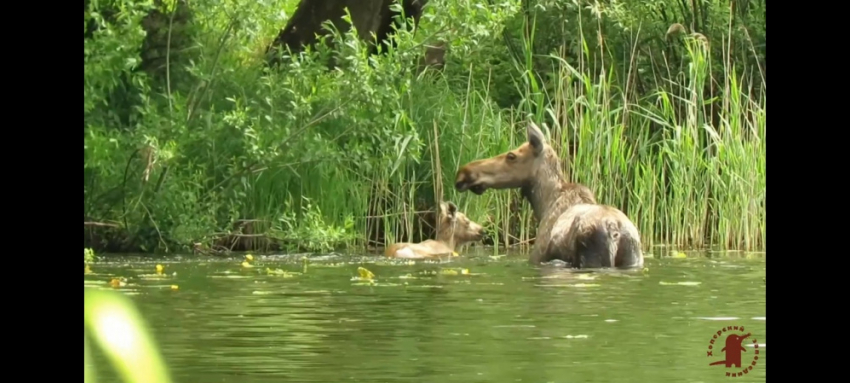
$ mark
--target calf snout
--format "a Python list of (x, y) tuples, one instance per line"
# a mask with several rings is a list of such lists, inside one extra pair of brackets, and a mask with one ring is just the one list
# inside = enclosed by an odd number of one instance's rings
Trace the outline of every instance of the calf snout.
[(473, 236), (474, 236), (476, 240), (481, 240), (489, 236), (489, 234), (487, 230), (482, 226), (481, 225), (477, 225), (477, 226), (473, 228)]

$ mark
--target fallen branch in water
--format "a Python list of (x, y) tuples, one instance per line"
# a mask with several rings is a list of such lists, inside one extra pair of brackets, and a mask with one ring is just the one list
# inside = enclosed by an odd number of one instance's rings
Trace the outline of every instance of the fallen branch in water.
[(229, 233), (214, 233), (213, 236), (220, 237), (268, 237), (268, 235), (266, 234), (251, 234)]
[(119, 228), (120, 226), (116, 224), (97, 222), (84, 222), (84, 226), (91, 226), (110, 227)]
[[(530, 238), (526, 240), (519, 241), (512, 243), (509, 247), (519, 246), (533, 244), (534, 240), (535, 241), (536, 237), (532, 238)], [(518, 240), (520, 239), (512, 235), (507, 236), (514, 240)]]

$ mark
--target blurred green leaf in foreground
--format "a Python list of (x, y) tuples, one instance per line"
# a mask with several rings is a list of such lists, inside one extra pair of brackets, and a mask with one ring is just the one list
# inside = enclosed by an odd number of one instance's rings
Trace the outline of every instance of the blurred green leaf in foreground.
[(141, 316), (131, 301), (122, 294), (110, 291), (86, 288), (84, 300), (85, 322), (85, 383), (93, 383), (97, 381), (93, 370), (89, 340), (91, 338), (111, 362), (117, 372), (125, 382), (138, 383), (171, 383), (166, 366)]

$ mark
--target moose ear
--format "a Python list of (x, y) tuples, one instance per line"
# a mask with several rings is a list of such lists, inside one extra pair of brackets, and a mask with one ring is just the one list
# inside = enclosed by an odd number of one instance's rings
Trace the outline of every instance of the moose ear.
[(440, 220), (441, 219), (449, 215), (449, 209), (448, 204), (444, 201), (439, 203), (439, 208), (438, 206)]
[(539, 154), (542, 152), (546, 139), (541, 129), (533, 122), (529, 121), (527, 128), (528, 141), (534, 150), (535, 155)]
[(448, 216), (453, 217), (455, 216), (457, 211), (457, 206), (452, 202), (450, 201), (446, 203), (448, 208), (447, 210)]

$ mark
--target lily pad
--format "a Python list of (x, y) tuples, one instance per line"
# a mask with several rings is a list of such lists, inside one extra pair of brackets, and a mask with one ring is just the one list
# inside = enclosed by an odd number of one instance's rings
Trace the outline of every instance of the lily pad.
[(590, 284), (578, 283), (576, 284), (542, 284), (536, 285), (534, 286), (541, 287), (577, 287), (581, 288), (590, 287), (598, 287), (602, 285), (596, 284)]
[(294, 277), (298, 275), (302, 275), (302, 273), (300, 272), (291, 272), (280, 269), (276, 269), (266, 268), (266, 275), (280, 276), (285, 278), (289, 278)]
[(690, 286), (694, 286), (702, 284), (700, 283), (702, 282), (694, 281), (673, 282), (669, 282), (661, 281), (658, 283), (661, 285), (675, 285)]
[(440, 271), (440, 274), (445, 275), (468, 275), (470, 270), (463, 268), (460, 269), (444, 269)]
[(579, 283), (577, 284), (571, 285), (574, 287), (598, 287), (602, 285), (597, 284), (589, 284)]
[(310, 263), (310, 267), (312, 268), (317, 267), (329, 267), (327, 268), (334, 267), (341, 267), (346, 265), (346, 263)]
[(234, 279), (238, 279), (251, 278), (250, 276), (240, 275), (212, 275), (209, 277), (214, 278), (221, 278)]
[(401, 284), (393, 283), (379, 283), (372, 281), (366, 281), (364, 282), (360, 282), (352, 283), (352, 285), (357, 286), (370, 286), (381, 287), (398, 286), (402, 286)]
[(140, 278), (145, 279), (166, 279), (171, 277), (170, 275), (162, 274), (142, 274), (137, 276)]

